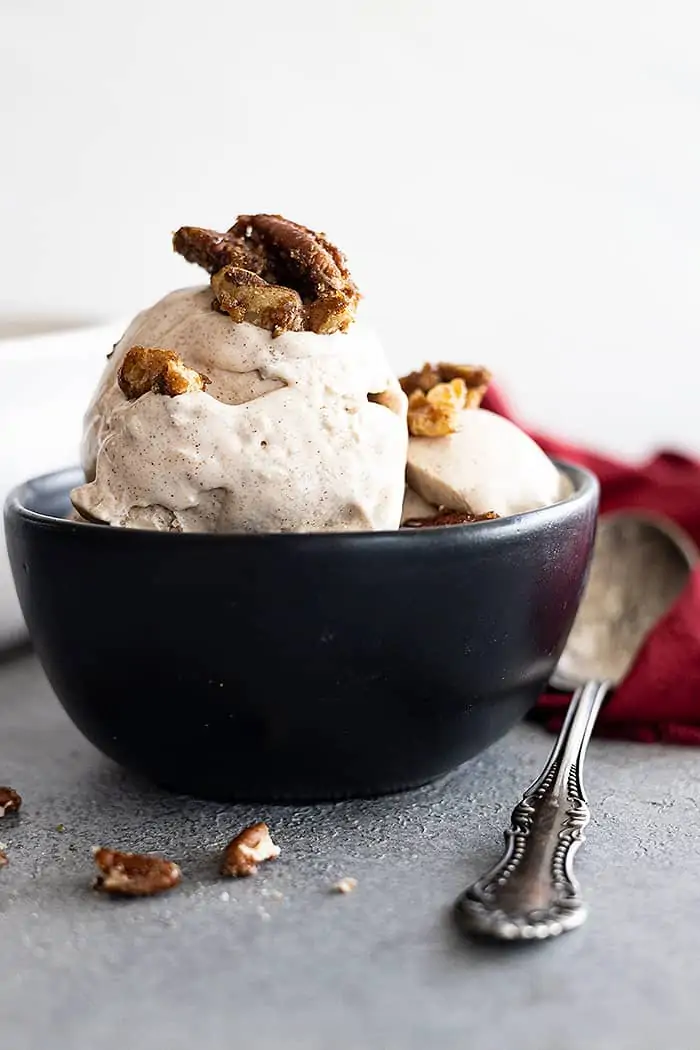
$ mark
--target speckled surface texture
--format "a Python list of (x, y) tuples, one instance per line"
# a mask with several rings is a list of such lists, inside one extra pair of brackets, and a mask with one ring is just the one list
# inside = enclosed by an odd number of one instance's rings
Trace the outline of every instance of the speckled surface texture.
[[(517, 947), (480, 945), (463, 940), (452, 926), (450, 907), (458, 892), (496, 857), (510, 809), (544, 761), (550, 740), (533, 726), (524, 726), (441, 784), (402, 796), (312, 808), (225, 806), (163, 795), (107, 762), (72, 728), (31, 655), (0, 664), (0, 782), (14, 785), (26, 799), (21, 818), (0, 821), (10, 864), (0, 872), (0, 1043), (6, 1050), (154, 1050), (206, 1050), (245, 1045), (260, 1050), (454, 1050), (564, 1050), (695, 1050), (700, 1043), (695, 969), (700, 892), (700, 754), (694, 751), (594, 741), (587, 766), (587, 785), (595, 818), (577, 866), (593, 912), (587, 926), (552, 943)], [(161, 851), (183, 864), (184, 886), (159, 898), (118, 902), (93, 893), (91, 847), (98, 842), (128, 849)], [(283, 853), (253, 879), (222, 882), (215, 873), (218, 851), (248, 820), (267, 818)], [(328, 891), (342, 874), (357, 877), (358, 888), (346, 897)]]

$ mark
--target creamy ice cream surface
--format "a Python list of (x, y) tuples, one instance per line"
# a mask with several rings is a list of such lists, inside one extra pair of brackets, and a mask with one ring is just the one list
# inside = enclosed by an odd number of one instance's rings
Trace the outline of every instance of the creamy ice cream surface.
[[(82, 460), (88, 482), (72, 492), (73, 503), (83, 516), (114, 525), (185, 531), (291, 531), (396, 529), (400, 524), (407, 447), (406, 400), (375, 335), (359, 323), (327, 335), (309, 331), (284, 331), (274, 336), (266, 329), (213, 310), (210, 287), (178, 290), (138, 315), (115, 348), (85, 418)], [(210, 380), (206, 388), (171, 397), (151, 390), (130, 401), (119, 384), (119, 369), (132, 346), (169, 348)], [(369, 398), (383, 394), (382, 404)]]
[[(411, 436), (409, 444), (407, 474), (409, 490), (429, 504), (480, 515), (492, 511), (502, 517), (519, 513), (556, 503), (566, 495), (566, 482), (555, 466), (533, 439), (510, 421), (485, 409), (462, 409), (457, 415), (453, 431), (443, 436)], [(416, 504), (407, 500), (404, 517), (412, 516)]]

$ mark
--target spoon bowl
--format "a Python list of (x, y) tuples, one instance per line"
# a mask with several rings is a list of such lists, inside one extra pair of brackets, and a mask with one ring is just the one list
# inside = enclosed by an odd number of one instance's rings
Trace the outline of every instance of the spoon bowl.
[(616, 685), (626, 676), (650, 630), (669, 610), (685, 586), (690, 571), (700, 556), (694, 542), (678, 525), (660, 516), (647, 513), (615, 512), (602, 517), (599, 521), (589, 577), (578, 612), (564, 651), (550, 680), (552, 687), (569, 692), (591, 679), (601, 679)]

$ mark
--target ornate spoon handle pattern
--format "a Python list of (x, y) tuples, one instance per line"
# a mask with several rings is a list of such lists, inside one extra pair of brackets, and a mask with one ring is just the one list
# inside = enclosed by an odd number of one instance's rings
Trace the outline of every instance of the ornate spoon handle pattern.
[(582, 782), (582, 771), (587, 747), (596, 717), (611, 684), (607, 681), (589, 681), (578, 689), (572, 698), (565, 721), (543, 772), (531, 786), (513, 811), (510, 828), (505, 832), (506, 850), (494, 867), (468, 889), (456, 902), (461, 923), (469, 932), (505, 940), (548, 938), (581, 925), (588, 915), (573, 870), (573, 858), (585, 839), (584, 830), (591, 817)]

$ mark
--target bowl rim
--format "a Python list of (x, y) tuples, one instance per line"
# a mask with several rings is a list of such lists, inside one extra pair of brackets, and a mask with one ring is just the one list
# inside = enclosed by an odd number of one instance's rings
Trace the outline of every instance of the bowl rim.
[(598, 502), (600, 486), (596, 475), (587, 468), (552, 456), (553, 464), (573, 483), (569, 494), (554, 504), (501, 518), (457, 525), (370, 531), (284, 532), (171, 533), (139, 528), (111, 528), (103, 524), (58, 517), (31, 509), (27, 504), (30, 492), (42, 487), (53, 490), (71, 489), (83, 474), (79, 466), (65, 467), (28, 479), (14, 487), (7, 495), (4, 506), (4, 519), (20, 518), (36, 527), (57, 532), (102, 534), (106, 537), (121, 536), (124, 542), (142, 542), (145, 536), (152, 542), (188, 544), (259, 543), (280, 547), (284, 545), (320, 546), (333, 544), (354, 545), (434, 542), (436, 536), (462, 541), (466, 534), (482, 540), (485, 535), (494, 540), (505, 538), (540, 527), (549, 528), (555, 521), (564, 520), (593, 501)]

